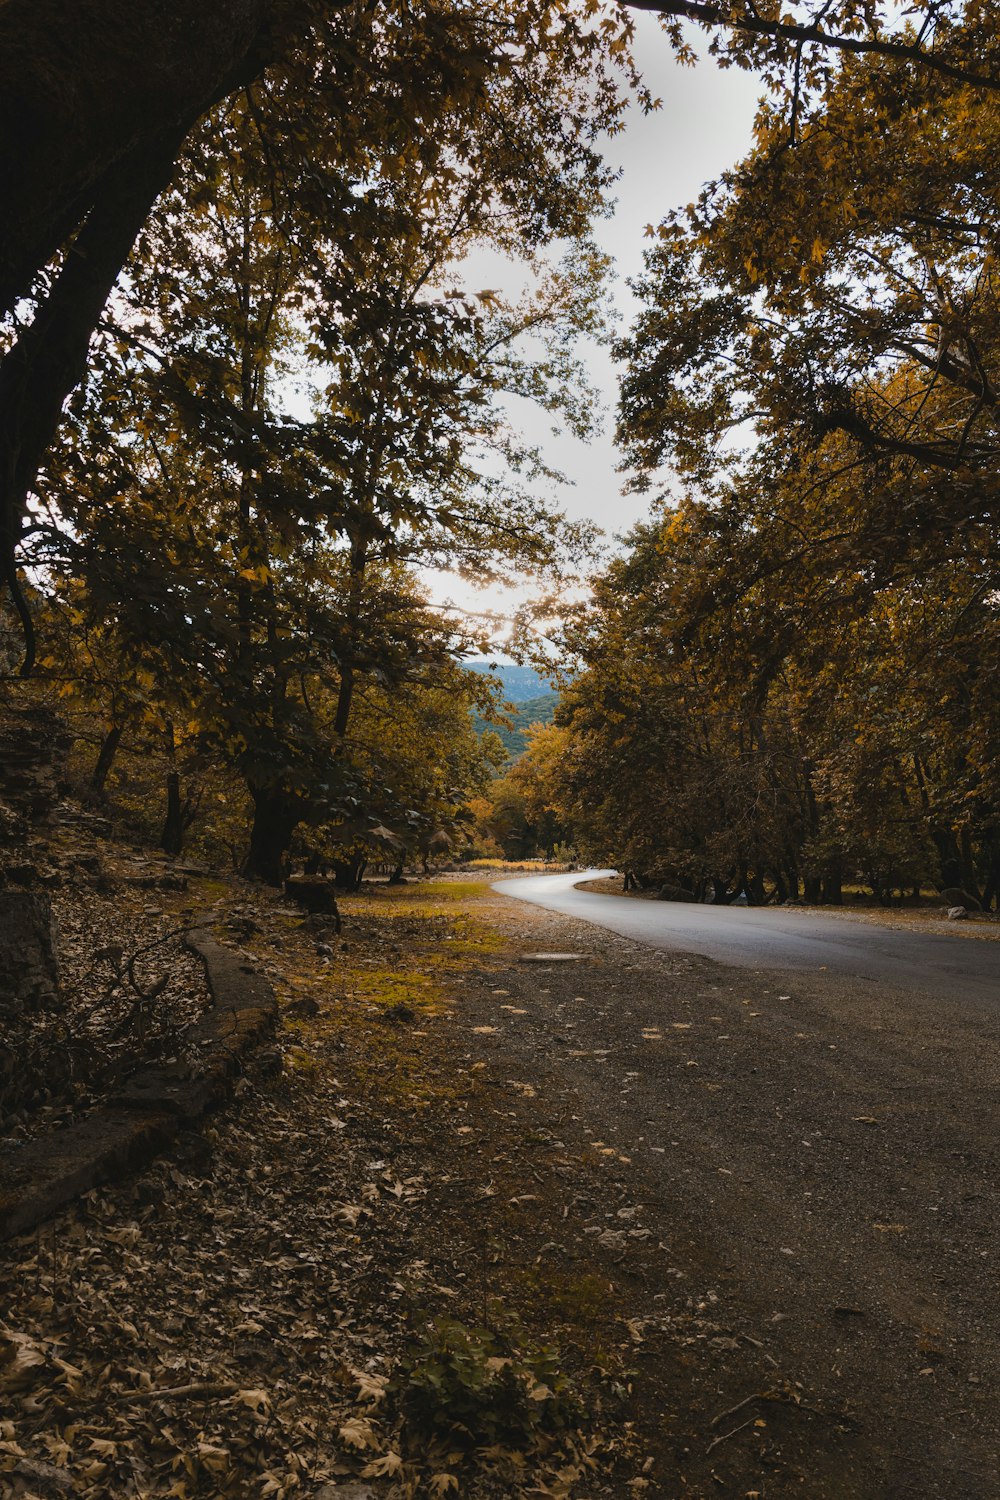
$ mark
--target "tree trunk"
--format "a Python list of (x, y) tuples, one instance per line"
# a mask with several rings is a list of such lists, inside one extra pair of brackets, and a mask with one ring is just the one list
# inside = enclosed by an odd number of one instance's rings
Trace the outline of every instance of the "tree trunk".
[(340, 888), (350, 892), (357, 891), (360, 887), (367, 864), (367, 858), (362, 852), (347, 859), (335, 860), (334, 865), (334, 872), (335, 884)]
[(167, 793), (167, 808), (161, 835), (160, 846), (168, 856), (175, 858), (181, 854), (183, 847), (185, 824), (180, 792), (180, 779), (178, 771), (170, 771), (167, 775), (166, 783)]
[(124, 727), (114, 724), (108, 731), (102, 743), (90, 780), (90, 791), (97, 798), (103, 797), (107, 780), (120, 744)]
[(976, 897), (982, 905), (981, 894), (973, 849), (971, 831), (967, 828), (963, 828), (960, 838), (960, 846), (963, 878), (961, 883), (963, 889)]
[(931, 828), (931, 836), (938, 853), (940, 876), (940, 887), (957, 886), (962, 888), (962, 877), (963, 873), (961, 857), (957, 842), (952, 831)]
[(280, 888), (285, 878), (284, 858), (302, 816), (300, 800), (279, 789), (250, 787), (254, 808), (249, 850), (243, 869), (244, 876)]
[(0, 568), (14, 598), (27, 640), (23, 673), (30, 672), (34, 657), (33, 630), (15, 575), (15, 556), (27, 497), (61, 419), (63, 403), (85, 373), (89, 343), (110, 291), (157, 196), (169, 181), (180, 140), (180, 135), (156, 143), (126, 158), (111, 175), (29, 327), (23, 330), (0, 362)]
[(212, 105), (258, 74), (266, 63), (268, 0), (171, 0), (170, 4), (138, 5), (128, 0), (5, 0), (0, 6), (0, 311), (8, 311), (27, 290), (36, 274), (85, 219), (102, 192), (109, 176), (125, 160), (167, 134), (182, 136)]
[(34, 317), (0, 361), (0, 576), (9, 588), (26, 638), (22, 676), (31, 672), (35, 655), (33, 623), (17, 579), (15, 560), (26, 500), (59, 424), (64, 402), (85, 374), (90, 341), (111, 290), (157, 197), (170, 181), (183, 141), (202, 113), (262, 70), (266, 0), (175, 0), (170, 6), (136, 6), (121, 0), (1, 0), (0, 23), (0, 314), (11, 310), (70, 235), (76, 235)]
[(823, 879), (823, 901), (828, 904), (843, 905), (842, 883), (843, 877), (841, 860), (835, 858), (829, 865)]

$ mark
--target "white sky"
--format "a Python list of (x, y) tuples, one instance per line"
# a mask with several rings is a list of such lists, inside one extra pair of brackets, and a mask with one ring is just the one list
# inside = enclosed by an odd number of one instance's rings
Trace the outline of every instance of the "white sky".
[[(646, 225), (658, 223), (671, 208), (694, 201), (702, 185), (744, 155), (751, 142), (751, 129), (759, 90), (755, 77), (735, 68), (721, 70), (708, 58), (693, 68), (680, 67), (654, 16), (636, 12), (636, 58), (651, 92), (662, 100), (661, 109), (646, 117), (635, 107), (623, 132), (607, 143), (606, 158), (621, 170), (614, 218), (599, 222), (595, 238), (616, 261), (615, 301), (625, 323), (631, 318), (637, 305), (624, 281), (641, 271)], [(606, 408), (603, 436), (584, 443), (570, 435), (552, 437), (547, 413), (527, 413), (526, 434), (544, 448), (547, 459), (574, 483), (560, 488), (555, 503), (572, 518), (594, 520), (610, 537), (627, 531), (645, 514), (647, 499), (623, 493), (623, 476), (616, 472), (618, 458), (613, 442), (616, 370), (606, 350), (592, 347), (581, 351)], [(431, 586), (440, 603), (447, 599), (467, 609), (509, 610), (530, 591), (476, 590), (462, 580), (437, 578)], [(497, 285), (495, 261), (482, 284)], [(470, 283), (475, 278), (472, 264), (462, 267)]]

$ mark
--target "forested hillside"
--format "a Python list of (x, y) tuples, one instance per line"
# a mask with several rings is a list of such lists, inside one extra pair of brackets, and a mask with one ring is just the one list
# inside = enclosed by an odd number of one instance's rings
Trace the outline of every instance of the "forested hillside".
[(466, 669), (483, 675), (486, 679), (499, 685), (505, 701), (520, 705), (552, 695), (551, 683), (532, 668), (507, 662), (499, 662), (488, 658), (468, 660), (464, 664)]
[(547, 724), (552, 721), (560, 696), (552, 690), (548, 682), (531, 668), (484, 659), (465, 663), (466, 668), (481, 675), (485, 681), (493, 684), (497, 692), (497, 712), (501, 716), (488, 718), (473, 710), (473, 722), (479, 736), (490, 732), (496, 735), (510, 758), (515, 759), (523, 753), (528, 743), (528, 731), (533, 724)]
[(528, 742), (527, 732), (532, 725), (551, 723), (559, 700), (559, 694), (550, 693), (515, 704), (503, 717), (505, 722), (491, 722), (478, 713), (473, 713), (473, 721), (478, 733), (493, 732), (499, 739), (510, 758), (515, 759), (525, 752)]

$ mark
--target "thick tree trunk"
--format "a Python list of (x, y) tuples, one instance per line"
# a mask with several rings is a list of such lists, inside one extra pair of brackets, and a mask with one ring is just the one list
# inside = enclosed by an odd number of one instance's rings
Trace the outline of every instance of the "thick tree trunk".
[(90, 780), (90, 793), (98, 798), (103, 796), (108, 776), (113, 765), (123, 735), (123, 726), (115, 724), (110, 727), (102, 743)]
[(823, 901), (828, 904), (843, 905), (842, 883), (843, 881), (842, 862), (838, 859), (832, 861), (824, 876), (823, 883)]
[(271, 0), (44, 0), (0, 0), (0, 311), (9, 311), (40, 269), (80, 225), (103, 194), (110, 174), (166, 136), (181, 138), (212, 105), (263, 70), (271, 45), (266, 28)]
[(348, 859), (334, 860), (334, 867), (335, 885), (347, 891), (352, 892), (359, 889), (367, 866), (367, 859), (364, 854), (358, 854)]
[(247, 878), (256, 879), (273, 886), (280, 887), (285, 879), (284, 859), (296, 828), (301, 820), (302, 810), (300, 800), (279, 789), (250, 787), (254, 804), (254, 815), (251, 830), (249, 852), (242, 871)]
[(962, 887), (963, 870), (961, 857), (957, 842), (951, 830), (931, 829), (931, 836), (938, 853), (941, 888), (952, 886)]
[(59, 423), (64, 402), (85, 373), (89, 341), (115, 281), (152, 204), (170, 178), (180, 136), (162, 140), (122, 162), (102, 187), (102, 194), (68, 254), (33, 322), (23, 331), (0, 362), (0, 568), (18, 604), (27, 639), (25, 671), (30, 670), (33, 658), (32, 632), (14, 576), (14, 559), (27, 497)]
[(59, 423), (63, 404), (85, 373), (89, 343), (112, 287), (155, 200), (170, 180), (184, 137), (207, 109), (262, 70), (268, 0), (179, 0), (138, 5), (121, 0), (0, 0), (0, 315), (11, 310), (28, 291), (36, 274), (74, 234), (53, 284), (31, 322), (0, 362), (0, 576), (7, 583), (22, 623), (26, 646), (22, 674), (29, 673), (34, 662), (34, 632), (16, 575), (15, 556), (26, 500)]
[(180, 777), (176, 771), (170, 771), (166, 778), (167, 801), (166, 813), (161, 835), (160, 846), (168, 856), (176, 858), (182, 853), (185, 827), (180, 791)]

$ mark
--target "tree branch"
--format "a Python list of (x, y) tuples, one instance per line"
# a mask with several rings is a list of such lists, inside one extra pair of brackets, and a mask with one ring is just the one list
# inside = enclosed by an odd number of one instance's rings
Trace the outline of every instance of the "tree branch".
[(858, 37), (825, 30), (820, 25), (767, 19), (750, 7), (745, 14), (736, 14), (725, 8), (698, 0), (621, 0), (627, 7), (678, 19), (691, 20), (711, 28), (727, 27), (736, 31), (789, 42), (800, 47), (808, 43), (854, 54), (872, 54), (914, 64), (969, 86), (994, 91), (1000, 90), (1000, 75), (978, 73), (965, 65), (949, 62), (945, 57), (928, 51), (919, 44), (873, 36)]

